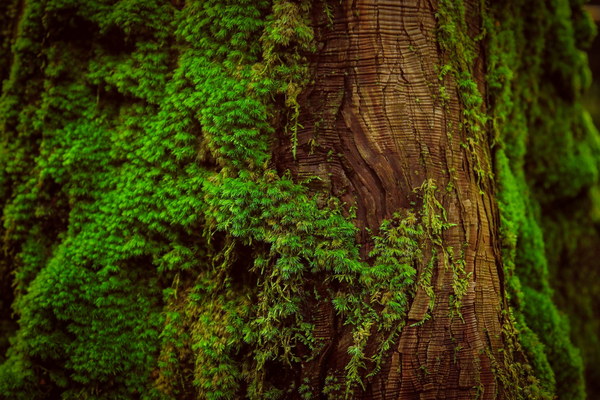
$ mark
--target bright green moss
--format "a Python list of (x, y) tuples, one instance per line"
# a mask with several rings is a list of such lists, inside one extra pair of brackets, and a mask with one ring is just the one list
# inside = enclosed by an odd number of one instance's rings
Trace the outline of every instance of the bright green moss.
[[(486, 25), (489, 34), (488, 47), (488, 76), (491, 101), (492, 122), (498, 142), (495, 161), (496, 180), (500, 190), (498, 196), (502, 224), (503, 258), (508, 276), (509, 292), (515, 311), (521, 342), (544, 392), (551, 393), (555, 390), (559, 398), (577, 399), (584, 398), (581, 357), (571, 342), (566, 317), (560, 314), (553, 301), (553, 296), (550, 270), (561, 267), (549, 256), (558, 244), (548, 239), (551, 232), (547, 224), (557, 210), (547, 216), (548, 205), (558, 201), (571, 201), (598, 180), (599, 137), (578, 102), (583, 88), (590, 84), (586, 58), (582, 50), (583, 42), (588, 42), (593, 30), (584, 27), (588, 22), (580, 8), (580, 2), (557, 1), (548, 3), (514, 2), (491, 5)], [(520, 16), (529, 15), (525, 22)]]
[[(93, 22), (83, 15), (105, 11), (99, 3), (88, 3), (79, 15), (73, 4), (28, 2), (20, 24), (21, 29), (14, 52), (12, 79), (3, 92), (2, 105), (11, 111), (4, 115), (3, 140), (24, 152), (8, 163), (6, 171), (14, 189), (4, 199), (5, 244), (15, 251), (13, 267), (17, 286), (14, 308), (18, 316), (19, 328), (0, 374), (0, 392), (12, 398), (45, 398), (49, 393), (62, 394), (63, 398), (129, 398), (138, 395), (148, 398), (152, 396), (148, 383), (158, 349), (158, 331), (161, 324), (160, 286), (150, 260), (162, 250), (147, 233), (156, 231), (138, 222), (145, 217), (166, 220), (168, 215), (157, 213), (165, 202), (164, 192), (152, 190), (154, 179), (166, 175), (161, 168), (142, 169), (155, 152), (164, 153), (164, 146), (148, 146), (140, 132), (150, 127), (146, 117), (157, 113), (150, 105), (158, 92), (164, 92), (164, 83), (152, 77), (152, 83), (124, 63), (112, 63), (113, 69), (104, 74), (125, 73), (117, 80), (128, 87), (111, 86), (112, 82), (96, 70), (94, 61), (115, 59), (114, 48), (107, 48)], [(151, 60), (138, 58), (139, 71), (152, 71), (157, 78), (165, 74), (155, 64), (167, 61), (165, 57)], [(19, 68), (18, 60), (33, 51), (39, 61), (27, 65), (38, 69)], [(45, 42), (36, 38), (37, 32), (27, 28), (31, 18), (42, 16), (30, 26), (45, 29)], [(109, 96), (117, 103), (127, 96), (130, 103), (117, 109), (103, 100)], [(143, 150), (134, 163), (122, 168), (129, 153)], [(143, 186), (153, 193), (154, 199), (144, 196)], [(148, 50), (139, 40), (139, 55)], [(30, 92), (39, 96), (32, 102)], [(171, 236), (164, 229), (159, 235)], [(16, 107), (15, 97), (22, 97)]]

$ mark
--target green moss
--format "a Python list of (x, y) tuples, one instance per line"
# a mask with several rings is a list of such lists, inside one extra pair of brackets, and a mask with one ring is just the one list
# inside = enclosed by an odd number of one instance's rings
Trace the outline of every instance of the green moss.
[[(476, 175), (480, 184), (485, 180), (492, 177), (491, 167), (480, 155), (479, 149), (483, 144), (488, 116), (485, 110), (484, 100), (477, 83), (474, 70), (483, 33), (479, 33), (475, 38), (470, 31), (467, 13), (463, 1), (442, 1), (436, 13), (437, 23), (437, 40), (442, 51), (442, 59), (446, 63), (439, 68), (438, 78), (440, 82), (440, 98), (444, 104), (449, 95), (445, 92), (449, 83), (455, 87), (463, 107), (460, 125), (465, 127), (466, 137), (463, 146), (468, 149), (473, 162)], [(453, 128), (448, 126), (448, 131), (452, 132)]]
[[(438, 41), (449, 62), (439, 71), (442, 83), (449, 76), (456, 82), (465, 110), (463, 120), (468, 132), (466, 148), (471, 150), (480, 182), (485, 177), (491, 177), (491, 171), (477, 158), (476, 147), (483, 139), (483, 132), (490, 126), (496, 147), (494, 164), (500, 209), (503, 259), (511, 302), (515, 311), (520, 340), (540, 383), (524, 383), (523, 392), (536, 397), (549, 397), (556, 388), (560, 398), (583, 398), (581, 360), (569, 339), (564, 320), (553, 303), (544, 233), (540, 221), (544, 218), (539, 203), (545, 204), (579, 195), (598, 180), (598, 135), (578, 103), (581, 91), (589, 84), (586, 57), (575, 37), (586, 43), (593, 32), (578, 3), (556, 1), (548, 4), (526, 2), (494, 3), (486, 12), (481, 30), (486, 36), (486, 55), (489, 98), (489, 112), (484, 111), (483, 99), (473, 77), (477, 46), (483, 35), (471, 37), (463, 4), (442, 2), (438, 11)], [(521, 379), (528, 379), (527, 365), (517, 366)], [(455, 279), (455, 292), (461, 293), (460, 279)]]
[[(519, 337), (544, 394), (556, 391), (559, 398), (584, 398), (581, 357), (571, 342), (565, 316), (560, 314), (554, 302), (550, 270), (554, 268), (549, 262), (554, 243), (547, 245), (549, 232), (546, 223), (550, 204), (575, 198), (598, 180), (598, 135), (579, 103), (582, 89), (590, 82), (586, 59), (576, 38), (575, 30), (582, 40), (593, 31), (580, 25), (585, 22), (579, 2), (556, 1), (548, 3), (515, 2), (494, 4), (489, 11), (486, 24), (488, 32), (488, 76), (491, 105), (492, 125), (498, 144), (495, 157), (495, 168), (502, 227), (503, 257), (511, 302), (514, 308)], [(529, 15), (525, 21), (521, 15)]]
[(576, 345), (581, 349), (581, 355), (586, 366), (585, 371), (588, 397), (592, 397), (598, 392), (597, 371), (594, 367), (599, 356), (597, 335), (595, 333), (600, 328), (597, 317), (599, 288), (596, 262), (598, 255), (599, 232), (593, 222), (593, 212), (598, 203), (593, 194), (594, 186), (587, 195), (579, 197), (572, 202), (572, 206), (553, 213), (543, 221), (550, 276), (554, 284), (556, 301), (560, 309), (569, 315), (570, 332)]
[[(343, 215), (337, 201), (321, 208), (302, 186), (268, 168), (273, 115), (280, 112), (293, 136), (299, 110), (296, 98), (307, 81), (306, 53), (314, 50), (309, 20), (310, 2), (234, 2), (212, 1), (190, 3), (180, 10), (168, 5), (124, 0), (111, 5), (103, 2), (29, 2), (22, 15), (10, 82), (3, 93), (3, 139), (16, 155), (3, 170), (5, 245), (11, 248), (17, 290), (14, 305), (20, 325), (0, 374), (0, 392), (12, 397), (37, 398), (49, 392), (68, 397), (119, 398), (194, 395), (212, 399), (246, 396), (253, 399), (280, 398), (295, 390), (293, 378), (283, 384), (268, 372), (290, 366), (317, 351), (312, 325), (301, 309), (317, 275), (338, 282), (351, 300), (362, 303), (359, 289), (352, 289), (353, 282), (369, 285), (383, 297), (379, 301), (388, 327), (395, 323), (406, 299), (391, 297), (380, 276), (389, 277), (404, 263), (387, 265), (395, 254), (380, 254), (379, 275), (369, 277), (353, 243), (357, 228)], [(284, 109), (273, 99), (283, 94)], [(299, 356), (298, 347), (308, 348), (308, 355)]]

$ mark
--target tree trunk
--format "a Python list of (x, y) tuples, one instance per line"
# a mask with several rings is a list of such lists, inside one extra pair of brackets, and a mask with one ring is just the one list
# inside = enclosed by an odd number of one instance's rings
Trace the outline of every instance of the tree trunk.
[[(441, 206), (436, 212), (444, 213), (449, 227), (440, 234), (439, 243), (423, 243), (426, 255), (438, 251), (431, 277), (432, 294), (423, 286), (418, 287), (409, 308), (406, 324), (393, 351), (388, 354), (382, 374), (370, 380), (366, 390), (355, 398), (384, 399), (504, 398), (506, 390), (495, 377), (497, 365), (502, 362), (504, 310), (498, 231), (498, 215), (492, 183), (490, 154), (491, 134), (469, 129), (455, 76), (440, 72), (452, 63), (451, 56), (438, 43), (436, 14), (440, 6), (432, 1), (397, 2), (396, 1), (346, 1), (336, 8), (333, 20), (329, 24), (316, 6), (313, 18), (319, 51), (310, 59), (315, 81), (299, 98), (301, 106), (297, 149), (295, 159), (285, 137), (276, 153), (278, 170), (291, 169), (299, 179), (317, 177), (311, 187), (315, 192), (329, 192), (355, 208), (362, 254), (366, 258), (373, 245), (371, 235), (376, 232), (384, 219), (391, 219), (394, 213), (424, 207), (422, 187), (429, 184)], [(335, 328), (334, 316), (330, 316), (323, 328), (329, 354), (307, 367), (306, 376), (325, 369), (342, 373), (348, 360), (347, 346), (351, 332)], [(480, 43), (473, 43), (476, 55), (470, 71), (481, 94), (485, 98), (483, 55)], [(473, 38), (481, 32), (479, 1), (466, 3), (469, 33)], [(422, 263), (418, 272), (422, 277), (428, 264)], [(371, 343), (368, 353), (374, 353), (377, 343)], [(483, 177), (477, 175), (476, 168), (483, 168)], [(323, 312), (327, 305), (321, 304), (316, 312)]]

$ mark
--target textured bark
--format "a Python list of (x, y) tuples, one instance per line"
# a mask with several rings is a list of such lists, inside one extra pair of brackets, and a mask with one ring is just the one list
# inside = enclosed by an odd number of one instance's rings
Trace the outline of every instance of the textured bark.
[[(438, 6), (435, 1), (355, 0), (336, 5), (332, 24), (321, 15), (314, 15), (319, 50), (312, 61), (315, 81), (299, 99), (303, 110), (299, 122), (297, 157), (293, 158), (288, 138), (281, 138), (276, 158), (277, 166), (303, 178), (319, 177), (310, 181), (314, 191), (331, 193), (356, 208), (363, 257), (367, 255), (372, 245), (369, 231), (376, 233), (381, 221), (399, 210), (418, 207), (421, 200), (414, 190), (432, 178), (439, 189), (436, 196), (447, 211), (448, 222), (456, 225), (443, 232), (443, 247), (453, 247), (456, 258), (464, 250), (465, 269), (469, 282), (468, 292), (462, 299), (462, 318), (450, 316), (450, 297), (453, 293), (453, 270), (442, 257), (438, 257), (432, 280), (436, 300), (430, 319), (421, 325), (410, 326), (424, 319), (430, 297), (419, 287), (409, 309), (407, 325), (386, 361), (381, 374), (367, 380), (367, 386), (354, 398), (369, 399), (482, 399), (504, 398), (504, 391), (494, 373), (501, 359), (503, 294), (498, 232), (498, 215), (491, 182), (486, 179), (480, 181), (475, 172), (476, 160), (488, 171), (490, 163), (490, 143), (486, 137), (472, 148), (464, 145), (470, 133), (464, 128), (461, 105), (456, 84), (448, 75), (440, 82), (437, 68), (448, 61), (437, 43), (435, 14)], [(316, 335), (325, 343), (321, 356), (303, 367), (303, 377), (322, 385), (325, 374), (342, 375), (348, 358), (347, 349), (352, 340), (349, 328), (341, 326), (329, 304), (315, 305)], [(468, 24), (474, 36), (478, 31), (479, 1), (468, 1), (467, 15), (475, 16)], [(483, 59), (479, 57), (473, 71), (483, 94)], [(442, 83), (451, 98), (445, 103), (439, 98)]]

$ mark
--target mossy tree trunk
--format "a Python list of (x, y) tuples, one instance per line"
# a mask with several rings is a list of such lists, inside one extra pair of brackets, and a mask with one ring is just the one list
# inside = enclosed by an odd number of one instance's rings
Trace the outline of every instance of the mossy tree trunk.
[[(197, 1), (125, 0), (13, 0), (2, 3), (0, 124), (4, 150), (0, 153), (4, 251), (0, 259), (1, 295), (0, 397), (15, 399), (87, 398), (92, 399), (517, 399), (584, 398), (581, 359), (570, 341), (566, 321), (552, 302), (548, 270), (544, 233), (561, 246), (570, 246), (549, 217), (553, 204), (586, 195), (599, 181), (600, 139), (577, 102), (586, 82), (585, 58), (581, 49), (592, 34), (578, 1), (524, 2), (336, 0), (207, 0)], [(561, 157), (544, 152), (545, 142)], [(569, 182), (556, 178), (566, 170)], [(543, 188), (556, 192), (545, 199)]]
[[(496, 375), (503, 374), (504, 348), (503, 328), (508, 322), (503, 312), (507, 307), (502, 286), (498, 210), (495, 202), (491, 166), (491, 136), (485, 125), (484, 53), (481, 43), (472, 39), (481, 34), (482, 16), (479, 2), (471, 2), (453, 14), (439, 15), (440, 5), (431, 2), (353, 1), (334, 7), (330, 20), (316, 6), (312, 15), (318, 51), (309, 59), (315, 81), (297, 98), (301, 109), (296, 143), (291, 144), (287, 136), (281, 137), (275, 153), (275, 162), (279, 171), (291, 170), (298, 179), (313, 179), (309, 185), (314, 192), (334, 195), (355, 209), (362, 255), (367, 259), (373, 247), (373, 237), (383, 221), (417, 213), (426, 234), (418, 240), (422, 258), (416, 262), (416, 282), (405, 316), (404, 327), (385, 357), (380, 374), (364, 382), (365, 390), (355, 398), (375, 399), (419, 398), (503, 398), (513, 390), (501, 383)], [(327, 373), (342, 378), (349, 360), (348, 346), (352, 341), (352, 328), (340, 326), (330, 304), (318, 301), (313, 307), (316, 315), (324, 315), (316, 321), (325, 350), (319, 358), (305, 366), (302, 375), (310, 378), (313, 385), (322, 385)], [(377, 353), (378, 340), (369, 340), (363, 351), (370, 357)], [(456, 24), (454, 33), (442, 31), (447, 23)], [(457, 46), (464, 46), (464, 53), (458, 53)], [(379, 327), (372, 326), (373, 338)]]

